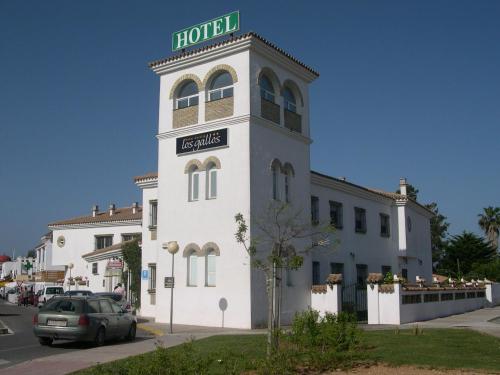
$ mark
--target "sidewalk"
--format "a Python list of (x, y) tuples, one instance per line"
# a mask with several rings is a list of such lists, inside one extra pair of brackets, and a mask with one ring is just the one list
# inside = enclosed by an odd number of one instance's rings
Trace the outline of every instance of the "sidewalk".
[(215, 335), (234, 334), (258, 334), (264, 332), (261, 330), (244, 330), (224, 328), (220, 328), (174, 325), (174, 335), (166, 334), (168, 328), (168, 324), (156, 323), (141, 319), (138, 328), (155, 334), (158, 337), (150, 339), (137, 339), (135, 342), (129, 343), (120, 342), (116, 343), (111, 343), (102, 347), (86, 349), (55, 355), (39, 358), (25, 362), (0, 370), (0, 375), (44, 375), (48, 374), (55, 375), (61, 375), (100, 364), (152, 351), (158, 346), (170, 347), (178, 345), (193, 339), (199, 339)]

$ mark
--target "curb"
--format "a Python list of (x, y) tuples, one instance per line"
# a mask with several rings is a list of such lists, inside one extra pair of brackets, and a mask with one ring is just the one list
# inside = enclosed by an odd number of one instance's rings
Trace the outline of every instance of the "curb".
[(155, 336), (164, 336), (166, 333), (164, 331), (157, 329), (151, 327), (140, 323), (140, 324), (137, 325), (137, 328), (150, 333), (154, 335)]
[(1, 320), (0, 321), (0, 335), (7, 334), (11, 333), (9, 331), (9, 330)]

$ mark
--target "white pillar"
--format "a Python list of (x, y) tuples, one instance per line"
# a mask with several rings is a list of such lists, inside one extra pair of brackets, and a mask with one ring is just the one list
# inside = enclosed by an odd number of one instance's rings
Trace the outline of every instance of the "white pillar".
[(379, 298), (379, 284), (367, 284), (367, 297), (368, 319), (368, 324), (380, 324)]

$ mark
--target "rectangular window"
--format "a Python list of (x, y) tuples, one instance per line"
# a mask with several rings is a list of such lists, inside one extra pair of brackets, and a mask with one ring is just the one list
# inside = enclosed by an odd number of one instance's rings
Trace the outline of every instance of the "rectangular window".
[(355, 232), (360, 233), (365, 233), (367, 232), (366, 221), (366, 210), (362, 208), (354, 207), (355, 213)]
[(209, 92), (209, 101), (212, 101), (233, 96), (233, 87), (225, 87), (227, 88), (222, 88), (211, 90)]
[(293, 270), (289, 268), (286, 268), (286, 285), (289, 287), (293, 286)]
[(365, 264), (356, 264), (357, 285), (358, 290), (359, 289), (363, 289), (367, 287), (366, 286), (368, 275), (368, 266)]
[(439, 295), (438, 293), (434, 293), (432, 294), (424, 294), (424, 303), (437, 302), (439, 301)]
[(217, 170), (215, 169), (211, 169), (209, 173), (210, 182), (209, 185), (209, 198), (213, 198), (212, 199), (217, 197)]
[(191, 254), (188, 259), (189, 263), (188, 282), (188, 286), (197, 286), (197, 255), (195, 254)]
[(141, 237), (141, 233), (131, 233), (127, 234), (122, 234), (122, 242), (128, 241), (136, 239), (140, 239)]
[(330, 207), (330, 224), (336, 228), (337, 229), (342, 229), (343, 225), (343, 207), (342, 203), (333, 201), (329, 201)]
[(261, 89), (261, 98), (262, 98), (266, 100), (274, 103), (275, 99), (275, 98), (274, 94), (262, 88)]
[(92, 274), (96, 275), (97, 273), (98, 275), (98, 264), (99, 263), (96, 262), (92, 263)]
[(393, 274), (392, 273), (392, 267), (390, 266), (384, 265), (383, 264), (381, 268), (382, 276), (384, 277), (389, 273)]
[(403, 295), (402, 298), (402, 304), (416, 304), (421, 303), (421, 295), (419, 294), (416, 294), (412, 295)]
[(405, 268), (402, 269), (402, 273), (401, 273), (403, 278), (406, 280), (408, 280), (408, 270)]
[(149, 227), (152, 228), (156, 228), (157, 226), (157, 212), (158, 204), (157, 200), (152, 200), (150, 201), (149, 202)]
[(448, 301), (453, 300), (453, 293), (442, 293), (441, 296), (441, 301)]
[(193, 201), (197, 201), (199, 198), (199, 174), (197, 173), (192, 173), (192, 189), (191, 200)]
[(330, 273), (333, 274), (344, 274), (344, 264), (342, 263), (336, 263), (332, 262), (331, 264), (330, 262)]
[(199, 97), (198, 94), (193, 95), (188, 97), (184, 97), (179, 99), (177, 99), (177, 109), (180, 109), (192, 106), (198, 105), (199, 101)]
[(113, 243), (113, 236), (111, 235), (105, 235), (101, 236), (95, 236), (95, 248), (96, 250), (111, 246)]
[(319, 198), (315, 196), (311, 196), (311, 221), (313, 225), (315, 225), (319, 224)]
[(209, 254), (206, 259), (207, 259), (207, 271), (206, 269), (207, 274), (207, 278), (206, 285), (209, 286), (215, 286), (216, 284), (216, 258), (215, 254)]
[(313, 285), (317, 285), (321, 284), (320, 271), (320, 262), (314, 261), (313, 260), (312, 267), (313, 267), (312, 272), (312, 281)]
[(149, 274), (148, 285), (148, 291), (153, 292), (156, 290), (156, 264), (149, 264), (148, 267)]
[(390, 235), (390, 219), (389, 215), (380, 213), (380, 235), (384, 237), (389, 237)]

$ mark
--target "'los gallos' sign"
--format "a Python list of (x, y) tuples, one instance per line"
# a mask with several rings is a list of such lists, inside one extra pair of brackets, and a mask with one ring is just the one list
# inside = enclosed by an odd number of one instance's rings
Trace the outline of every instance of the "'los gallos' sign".
[(174, 51), (188, 47), (195, 44), (201, 43), (208, 40), (238, 31), (240, 27), (239, 16), (239, 11), (236, 11), (199, 24), (173, 33), (172, 36), (172, 50)]

